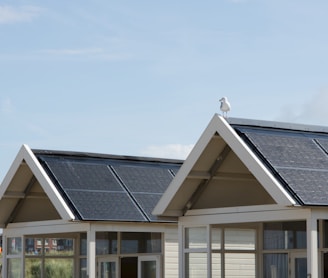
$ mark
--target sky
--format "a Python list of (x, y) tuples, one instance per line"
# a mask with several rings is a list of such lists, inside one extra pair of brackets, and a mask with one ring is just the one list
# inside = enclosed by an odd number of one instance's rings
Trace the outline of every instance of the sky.
[(219, 98), (227, 96), (232, 106), (229, 117), (289, 122), (328, 126), (328, 34), (328, 0), (211, 0), (199, 1), (191, 0), (167, 1), (127, 0), (60, 1), (38, 0), (0, 0), (0, 182), (8, 171), (22, 144), (38, 149), (76, 151), (123, 155), (160, 157), (185, 159), (215, 113), (220, 113)]

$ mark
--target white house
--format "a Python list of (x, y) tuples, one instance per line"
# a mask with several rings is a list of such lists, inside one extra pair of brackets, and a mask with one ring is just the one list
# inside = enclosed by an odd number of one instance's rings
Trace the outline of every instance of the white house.
[(235, 278), (239, 277), (260, 278), (321, 278), (328, 277), (328, 128), (324, 127), (238, 119), (227, 119), (215, 114), (187, 159), (183, 161), (54, 151), (31, 150), (26, 144), (22, 147), (0, 187), (0, 223), (3, 230), (3, 277), (67, 277), (192, 278)]
[(286, 124), (281, 123), (232, 119), (227, 120), (215, 114), (189, 156), (153, 211), (155, 215), (179, 217), (180, 260), (179, 277), (189, 278), (194, 277), (256, 277), (273, 278), (328, 277), (328, 128), (323, 127)]
[(151, 212), (181, 165), (181, 161), (84, 153), (32, 150), (28, 146), (23, 145), (0, 187), (0, 224), (3, 229), (3, 262), (2, 273), (3, 277), (98, 277), (106, 278), (131, 277), (169, 277), (173, 278), (178, 276), (178, 247), (177, 226), (176, 217), (155, 217)]

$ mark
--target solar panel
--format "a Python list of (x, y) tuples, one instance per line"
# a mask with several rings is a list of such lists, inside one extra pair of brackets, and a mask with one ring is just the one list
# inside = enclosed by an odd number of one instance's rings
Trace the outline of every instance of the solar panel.
[(81, 215), (83, 220), (106, 220), (129, 221), (146, 221), (147, 219), (141, 214), (139, 210), (132, 201), (129, 197), (127, 193), (109, 192), (101, 192), (79, 191), (74, 191), (68, 190), (67, 192), (71, 200), (75, 205)]
[(248, 131), (244, 133), (254, 145), (259, 149), (261, 153), (273, 166), (284, 167), (290, 167), (314, 169), (328, 169), (328, 157), (316, 143), (312, 138), (299, 135), (300, 136), (292, 136), (289, 132), (275, 134), (260, 132)]
[(66, 190), (71, 189), (80, 189), (113, 191), (117, 191), (122, 192), (123, 190), (122, 186), (118, 182), (116, 178), (115, 178), (106, 164), (97, 164), (90, 162), (80, 162), (66, 159), (67, 160), (55, 160), (46, 161), (53, 174), (57, 179), (62, 187)]
[(137, 193), (133, 193), (133, 195), (138, 203), (140, 204), (146, 214), (149, 219), (153, 220), (157, 220), (157, 217), (152, 215), (152, 212), (154, 208), (159, 201), (162, 195), (163, 194), (157, 194), (151, 193), (153, 194)]
[(78, 212), (78, 217), (84, 220), (105, 220), (128, 221), (161, 221), (150, 214), (155, 206), (173, 178), (172, 170), (177, 171), (181, 165), (167, 164), (163, 164), (156, 162), (143, 163), (143, 161), (133, 161), (122, 159), (91, 158), (87, 156), (83, 157), (46, 155), (37, 156), (54, 180), (54, 184), (59, 188), (65, 199), (70, 201), (75, 211)]
[(305, 204), (322, 205), (328, 205), (328, 171), (322, 171), (298, 169), (289, 169), (279, 168), (278, 171), (279, 173), (293, 190)]
[(328, 146), (328, 140), (313, 133), (285, 130), (244, 128), (237, 128), (240, 133), (241, 131), (258, 150), (260, 154), (264, 157), (284, 181), (288, 189), (295, 193), (298, 198), (305, 204), (320, 205), (328, 205), (328, 158), (327, 154)]
[(158, 193), (163, 193), (167, 188), (173, 177), (168, 168), (156, 167), (147, 166), (147, 167), (140, 166), (126, 165), (115, 165), (113, 167), (116, 172), (122, 180), (125, 185), (126, 185), (130, 192), (135, 192)]

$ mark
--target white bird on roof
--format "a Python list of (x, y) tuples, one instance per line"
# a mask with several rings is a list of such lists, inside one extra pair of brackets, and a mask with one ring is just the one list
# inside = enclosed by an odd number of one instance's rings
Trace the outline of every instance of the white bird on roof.
[(228, 97), (222, 97), (219, 101), (221, 102), (220, 109), (223, 113), (223, 117), (227, 118), (227, 114), (229, 110), (230, 112), (231, 106), (227, 98)]

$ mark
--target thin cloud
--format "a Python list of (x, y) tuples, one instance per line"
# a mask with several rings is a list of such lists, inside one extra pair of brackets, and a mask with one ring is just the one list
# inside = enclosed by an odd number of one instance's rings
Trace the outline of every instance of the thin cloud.
[(192, 149), (194, 145), (192, 144), (187, 145), (177, 144), (169, 144), (165, 145), (153, 145), (149, 146), (140, 153), (145, 156), (158, 157), (164, 158), (181, 159), (186, 159)]
[(307, 124), (311, 124), (328, 125), (328, 111), (327, 107), (328, 99), (328, 89), (322, 89), (317, 93), (312, 96), (301, 105), (297, 111), (294, 105), (290, 105), (282, 107), (280, 115), (277, 118), (277, 120), (282, 121), (302, 123)]
[(40, 51), (42, 53), (54, 55), (85, 55), (96, 54), (100, 54), (104, 52), (102, 48), (82, 48), (78, 49), (48, 49)]
[(9, 24), (21, 22), (26, 22), (30, 21), (41, 14), (42, 8), (34, 6), (27, 6), (15, 7), (7, 5), (0, 5), (0, 24)]

